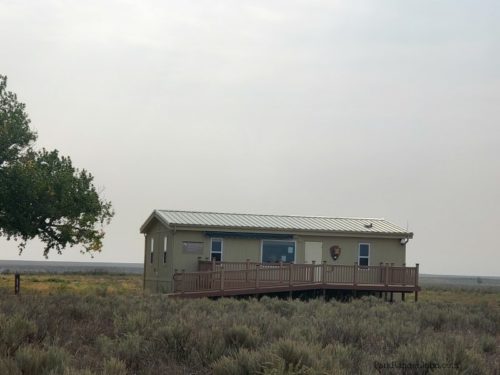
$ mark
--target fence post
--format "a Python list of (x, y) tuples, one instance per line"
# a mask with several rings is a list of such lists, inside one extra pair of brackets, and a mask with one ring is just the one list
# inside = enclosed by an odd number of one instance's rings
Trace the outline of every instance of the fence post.
[(15, 273), (15, 295), (21, 294), (20, 293), (20, 275), (19, 273)]
[(259, 276), (260, 264), (257, 264), (256, 267), (256, 273), (255, 284), (255, 288), (258, 289), (259, 287)]
[(220, 290), (223, 291), (224, 289), (224, 281), (225, 277), (224, 272), (224, 267), (222, 264), (220, 267)]
[(325, 280), (326, 274), (326, 261), (323, 261), (322, 263), (321, 280), (324, 285), (326, 282), (326, 278)]
[(216, 271), (216, 260), (214, 256), (212, 259), (212, 271)]

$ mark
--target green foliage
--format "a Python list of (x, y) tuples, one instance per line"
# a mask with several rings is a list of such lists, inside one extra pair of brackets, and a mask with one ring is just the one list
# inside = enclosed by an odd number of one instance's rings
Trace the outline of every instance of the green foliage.
[(53, 248), (59, 253), (68, 246), (82, 245), (85, 251), (101, 251), (104, 234), (103, 226), (109, 223), (114, 213), (110, 202), (101, 199), (93, 183), (93, 176), (85, 170), (74, 169), (70, 157), (60, 156), (57, 150), (49, 151), (44, 149), (37, 151), (32, 148), (32, 143), (36, 138), (36, 134), (29, 129), (30, 122), (23, 103), (19, 103), (15, 94), (7, 90), (7, 78), (0, 75), (0, 235), (21, 240), (19, 247), (22, 252), (27, 241), (37, 237), (45, 244), (44, 254), (46, 257)]
[(18, 102), (16, 94), (11, 92), (7, 91), (7, 77), (0, 75), (0, 168), (13, 161), (36, 139), (36, 135), (29, 127), (30, 121), (25, 110), (25, 104)]

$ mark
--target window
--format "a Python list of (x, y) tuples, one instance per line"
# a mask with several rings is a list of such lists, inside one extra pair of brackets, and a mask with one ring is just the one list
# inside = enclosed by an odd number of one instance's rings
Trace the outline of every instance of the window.
[(361, 266), (369, 266), (369, 262), (370, 244), (366, 243), (360, 243), (359, 245), (359, 249), (358, 264)]
[(211, 255), (210, 259), (212, 260), (215, 258), (216, 261), (222, 261), (223, 241), (222, 239), (218, 238), (212, 238), (211, 241)]
[(203, 242), (190, 242), (186, 241), (184, 242), (183, 243), (183, 252), (186, 253), (197, 254), (201, 254), (203, 251)]
[(163, 263), (166, 264), (167, 262), (167, 236), (165, 236), (164, 239), (163, 256)]
[(283, 262), (287, 262), (291, 263), (295, 261), (295, 241), (277, 240), (262, 240), (262, 262), (267, 263)]
[(154, 251), (154, 238), (151, 238), (150, 253), (150, 261), (151, 265), (153, 263)]

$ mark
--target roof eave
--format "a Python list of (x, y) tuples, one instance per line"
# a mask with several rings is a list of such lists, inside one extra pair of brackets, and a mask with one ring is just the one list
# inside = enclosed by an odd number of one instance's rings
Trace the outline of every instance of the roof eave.
[(311, 234), (322, 235), (329, 234), (327, 235), (350, 236), (371, 236), (393, 238), (406, 238), (413, 239), (413, 232), (385, 232), (363, 231), (335, 231), (308, 229), (279, 228), (245, 227), (219, 226), (196, 224), (189, 224), (175, 223), (176, 229), (192, 230), (196, 230), (200, 231), (205, 229), (218, 230), (241, 231), (239, 230), (263, 232), (269, 231), (274, 232), (285, 232), (297, 234), (301, 234), (304, 233), (309, 235)]
[(158, 211), (159, 210), (154, 210), (146, 220), (140, 228), (140, 233), (146, 233), (146, 230), (149, 225), (153, 219), (157, 219), (159, 221), (168, 228), (170, 229), (170, 223), (167, 221), (165, 219)]

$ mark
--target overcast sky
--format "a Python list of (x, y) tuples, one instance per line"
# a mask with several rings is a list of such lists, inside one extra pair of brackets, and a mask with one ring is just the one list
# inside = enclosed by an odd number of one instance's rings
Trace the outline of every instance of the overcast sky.
[[(104, 249), (95, 261), (143, 262), (143, 238), (138, 229), (154, 208), (262, 213), (368, 217), (383, 217), (416, 233), (407, 248), (407, 263), (419, 262), (423, 273), (500, 275), (500, 22), (500, 1), (289, 1), (96, 1), (0, 0), (0, 73), (8, 76), (8, 86), (27, 106), (40, 147), (55, 148), (72, 157), (75, 165), (90, 170), (117, 212), (107, 231)], [(2, 259), (43, 260), (41, 244), (33, 241), (20, 259), (14, 242), (0, 241)], [(74, 247), (61, 256), (52, 253), (50, 260), (89, 261)]]

